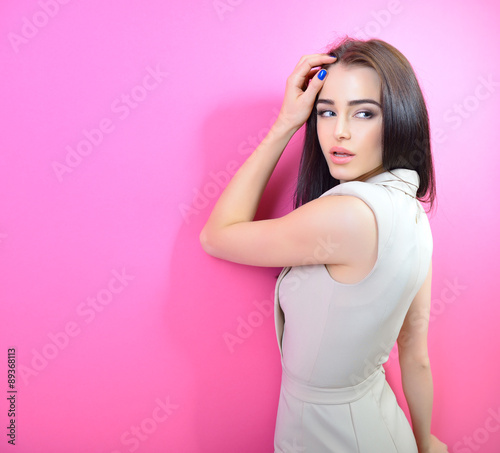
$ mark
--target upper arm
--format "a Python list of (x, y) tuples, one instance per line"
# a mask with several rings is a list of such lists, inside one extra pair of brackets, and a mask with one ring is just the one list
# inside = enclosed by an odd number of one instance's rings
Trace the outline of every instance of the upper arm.
[(428, 328), (430, 315), (431, 298), (432, 264), (431, 262), (426, 279), (413, 300), (406, 316), (397, 340), (398, 344), (399, 359), (401, 364), (416, 362), (427, 365), (429, 364), (427, 341)]
[(203, 247), (209, 254), (227, 260), (244, 264), (278, 267), (311, 264), (349, 264), (355, 256), (358, 262), (361, 254), (369, 255), (377, 245), (377, 233), (376, 220), (372, 211), (361, 199), (351, 196), (325, 196), (311, 201), (280, 218), (267, 220), (237, 223), (214, 231), (204, 229), (200, 236)]

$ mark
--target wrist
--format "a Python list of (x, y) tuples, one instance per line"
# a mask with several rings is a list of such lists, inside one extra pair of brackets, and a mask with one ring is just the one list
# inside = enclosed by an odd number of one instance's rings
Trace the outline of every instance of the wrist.
[(281, 137), (289, 139), (300, 129), (300, 127), (292, 123), (284, 117), (280, 115), (277, 118), (270, 130), (270, 131), (274, 136)]
[(431, 445), (430, 438), (423, 441), (421, 439), (418, 443), (417, 441), (418, 453), (430, 453), (431, 451)]

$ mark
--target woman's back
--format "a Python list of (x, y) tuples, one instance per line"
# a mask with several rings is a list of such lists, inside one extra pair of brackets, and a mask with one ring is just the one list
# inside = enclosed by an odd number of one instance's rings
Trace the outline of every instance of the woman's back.
[(322, 195), (352, 195), (361, 198), (373, 211), (377, 219), (378, 241), (377, 260), (373, 269), (365, 278), (354, 284), (339, 283), (332, 278), (323, 264), (285, 268), (277, 283), (277, 333), (280, 340), (283, 327), (279, 305), (285, 314), (286, 322), (281, 345), (284, 367), (294, 378), (318, 387), (342, 387), (355, 385), (368, 377), (377, 367), (385, 362), (396, 340), (407, 311), (415, 295), (427, 276), (432, 254), (432, 238), (428, 220), (419, 202), (414, 198), (419, 176), (413, 170), (398, 169), (377, 175), (364, 182), (349, 182), (341, 184)]
[(432, 255), (432, 239), (428, 218), (414, 195), (419, 182), (417, 173), (413, 170), (398, 169), (376, 175), (363, 182), (345, 182), (326, 192), (321, 196), (349, 195), (361, 198), (373, 211), (377, 221), (378, 241), (377, 260), (371, 272), (358, 283), (346, 284), (333, 280), (325, 265), (316, 264), (283, 269), (276, 286), (275, 315), (278, 341), (282, 355), (283, 374), (275, 437), (275, 451), (288, 451), (292, 445), (296, 451), (333, 452), (416, 452), (417, 448), (410, 426), (385, 379), (383, 367), (396, 340), (410, 305), (427, 276)]

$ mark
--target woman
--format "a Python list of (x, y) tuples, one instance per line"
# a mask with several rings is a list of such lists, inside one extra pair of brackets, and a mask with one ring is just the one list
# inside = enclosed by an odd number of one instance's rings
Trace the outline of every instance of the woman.
[[(222, 259), (256, 266), (285, 266), (276, 284), (275, 319), (283, 372), (275, 435), (275, 452), (435, 453), (447, 451), (447, 447), (430, 433), (433, 390), (426, 340), (430, 307), (432, 237), (429, 224), (419, 200), (433, 202), (435, 193), (427, 111), (415, 74), (405, 57), (391, 45), (379, 40), (362, 41), (346, 39), (328, 53), (303, 56), (287, 81), (284, 100), (278, 117), (267, 136), (237, 172), (220, 197), (199, 237), (206, 252)], [(296, 209), (282, 218), (257, 221), (253, 220), (264, 189), (289, 139), (307, 121), (306, 134), (296, 194)], [(397, 340), (403, 387), (411, 415), (413, 431), (387, 383), (383, 366)]]

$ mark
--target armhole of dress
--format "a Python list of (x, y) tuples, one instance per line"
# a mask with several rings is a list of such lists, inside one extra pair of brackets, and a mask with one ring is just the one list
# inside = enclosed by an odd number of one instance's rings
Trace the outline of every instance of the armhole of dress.
[[(337, 194), (328, 194), (332, 196), (352, 196), (358, 198), (365, 203), (372, 212), (375, 218), (377, 233), (377, 258), (369, 273), (356, 283), (343, 283), (336, 280), (330, 274), (326, 265), (324, 265), (325, 271), (334, 283), (343, 286), (355, 286), (363, 283), (374, 273), (387, 246), (392, 228), (393, 218), (391, 214), (390, 219), (385, 219), (382, 210), (376, 207), (376, 201), (370, 200), (370, 196), (365, 193), (365, 187), (359, 186), (354, 190), (349, 190), (348, 185), (346, 190), (339, 190)], [(389, 197), (388, 201), (392, 203)], [(382, 226), (382, 235), (381, 232), (381, 224)], [(387, 228), (390, 230), (386, 232)]]

